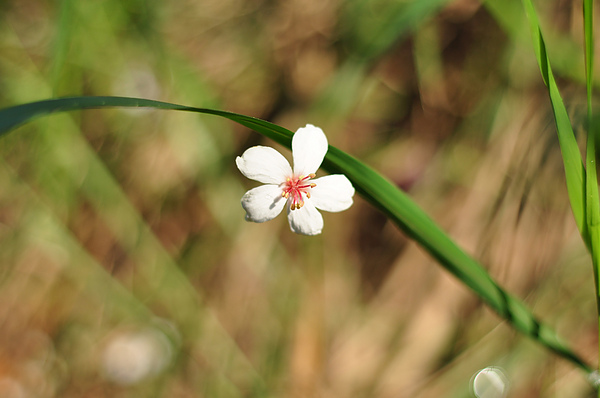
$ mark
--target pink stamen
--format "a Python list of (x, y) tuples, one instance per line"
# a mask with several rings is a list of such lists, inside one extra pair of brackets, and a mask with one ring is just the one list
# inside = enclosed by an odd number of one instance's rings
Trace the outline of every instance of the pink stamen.
[(287, 199), (291, 199), (290, 208), (292, 210), (300, 209), (304, 205), (304, 201), (301, 194), (304, 194), (308, 199), (311, 196), (309, 190), (317, 185), (314, 183), (307, 183), (305, 182), (317, 176), (313, 173), (312, 173), (307, 176), (294, 176), (290, 178), (287, 178), (282, 191), (282, 197)]

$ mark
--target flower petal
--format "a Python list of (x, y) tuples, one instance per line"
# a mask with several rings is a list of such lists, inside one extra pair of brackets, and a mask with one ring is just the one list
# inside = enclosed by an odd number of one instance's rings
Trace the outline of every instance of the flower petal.
[(307, 126), (297, 130), (292, 139), (292, 149), (294, 165), (294, 174), (297, 176), (301, 175), (306, 176), (317, 171), (321, 164), (328, 149), (328, 144), (327, 139), (324, 133), (321, 129), (310, 124), (305, 125)]
[(338, 212), (348, 209), (353, 203), (353, 196), (355, 191), (351, 183), (345, 175), (338, 174), (326, 176), (312, 180), (316, 185), (311, 191), (311, 197), (309, 201), (317, 208), (323, 210), (331, 212)]
[(271, 220), (281, 213), (287, 200), (281, 196), (282, 192), (281, 188), (276, 185), (272, 185), (268, 184), (251, 189), (243, 196), (241, 202), (242, 206), (246, 212), (246, 220), (260, 223)]
[(289, 206), (287, 207), (289, 224), (292, 231), (299, 234), (308, 235), (316, 235), (321, 233), (324, 224), (322, 216), (309, 199), (300, 209), (292, 210), (291, 211)]
[(241, 156), (236, 158), (236, 165), (245, 177), (267, 184), (279, 184), (285, 181), (287, 177), (291, 176), (292, 172), (291, 168), (287, 160), (274, 148), (262, 146), (257, 146), (247, 149)]

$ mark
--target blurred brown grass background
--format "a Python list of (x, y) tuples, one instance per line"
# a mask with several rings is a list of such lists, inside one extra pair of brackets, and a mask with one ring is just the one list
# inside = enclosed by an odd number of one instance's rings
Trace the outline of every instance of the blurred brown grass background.
[[(510, 397), (585, 397), (594, 395), (580, 371), (512, 330), (359, 196), (348, 212), (325, 215), (325, 232), (315, 239), (291, 234), (284, 216), (265, 224), (246, 224), (239, 199), (253, 185), (237, 172), (233, 159), (252, 144), (274, 145), (244, 128), (206, 116), (143, 110), (102, 110), (49, 116), (20, 128), (0, 141), (0, 397), (470, 397), (470, 377), (486, 366), (502, 366), (510, 382)], [(0, 3), (0, 106), (68, 95), (135, 96), (227, 110), (267, 119), (293, 130), (308, 123), (323, 127), (331, 143), (370, 164), (402, 187), (509, 291), (520, 297), (593, 365), (597, 360), (597, 333), (591, 264), (571, 218), (552, 116), (518, 1), (405, 1), (313, 0), (87, 1), (5, 0)], [(538, 3), (553, 64), (576, 131), (581, 132), (584, 103), (581, 4), (570, 0), (554, 0)]]

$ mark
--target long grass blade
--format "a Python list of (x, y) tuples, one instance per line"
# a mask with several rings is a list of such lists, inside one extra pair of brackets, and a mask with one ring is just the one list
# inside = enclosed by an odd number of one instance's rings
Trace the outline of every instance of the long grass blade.
[(568, 194), (576, 224), (587, 246), (589, 247), (589, 234), (587, 229), (585, 201), (585, 189), (586, 173), (584, 165), (568, 115), (555, 80), (547, 53), (538, 18), (531, 0), (523, 0), (523, 3), (533, 39), (535, 54), (539, 65), (543, 80), (548, 89), (552, 108), (555, 118), (559, 142), (563, 158)]
[[(593, 111), (592, 96), (594, 61), (593, 0), (584, 0), (583, 7), (586, 77), (587, 117), (587, 124), (588, 136), (586, 154), (586, 168), (587, 172), (586, 187), (586, 220), (590, 238), (590, 248), (593, 266), (596, 291), (596, 297), (598, 316), (599, 332), (600, 334), (600, 285), (598, 279), (600, 272), (600, 203), (598, 190), (597, 169), (597, 131), (596, 124), (593, 117)], [(597, 395), (600, 396), (600, 388)]]
[[(597, 147), (597, 138), (592, 109), (593, 67), (594, 62), (593, 41), (593, 0), (584, 0), (584, 29), (586, 72), (587, 112), (587, 122), (588, 136), (586, 154), (586, 169), (587, 173), (586, 184), (586, 221), (590, 236), (590, 248), (597, 278), (600, 254), (600, 210), (597, 177), (596, 159)], [(600, 298), (600, 292), (598, 294)]]
[[(430, 253), (438, 262), (470, 288), (486, 303), (518, 330), (588, 372), (590, 368), (584, 361), (561, 341), (553, 330), (536, 319), (522, 301), (510, 295), (497, 284), (480, 264), (459, 248), (447, 234), (416, 204), (403, 192), (387, 179), (360, 161), (338, 149), (330, 146), (323, 166), (327, 171), (344, 173), (353, 183), (358, 192), (387, 215), (408, 235), (414, 239)], [(146, 107), (203, 113), (215, 115), (229, 119), (258, 132), (285, 146), (290, 147), (293, 133), (287, 129), (263, 120), (238, 114), (217, 110), (191, 107), (146, 99), (117, 97), (74, 97), (48, 100), (11, 107), (0, 111), (0, 135), (6, 133), (20, 125), (37, 117), (58, 112), (96, 108), (119, 107)]]

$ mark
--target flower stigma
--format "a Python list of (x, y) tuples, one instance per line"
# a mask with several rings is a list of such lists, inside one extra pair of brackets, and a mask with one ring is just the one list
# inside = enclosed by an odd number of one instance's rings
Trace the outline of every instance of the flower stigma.
[(287, 178), (283, 188), (282, 197), (287, 199), (291, 198), (290, 209), (295, 210), (299, 209), (305, 204), (301, 194), (305, 194), (306, 198), (311, 198), (310, 189), (316, 187), (316, 183), (307, 183), (311, 178), (315, 178), (316, 174), (312, 173), (307, 176), (301, 175), (297, 177), (296, 176)]

